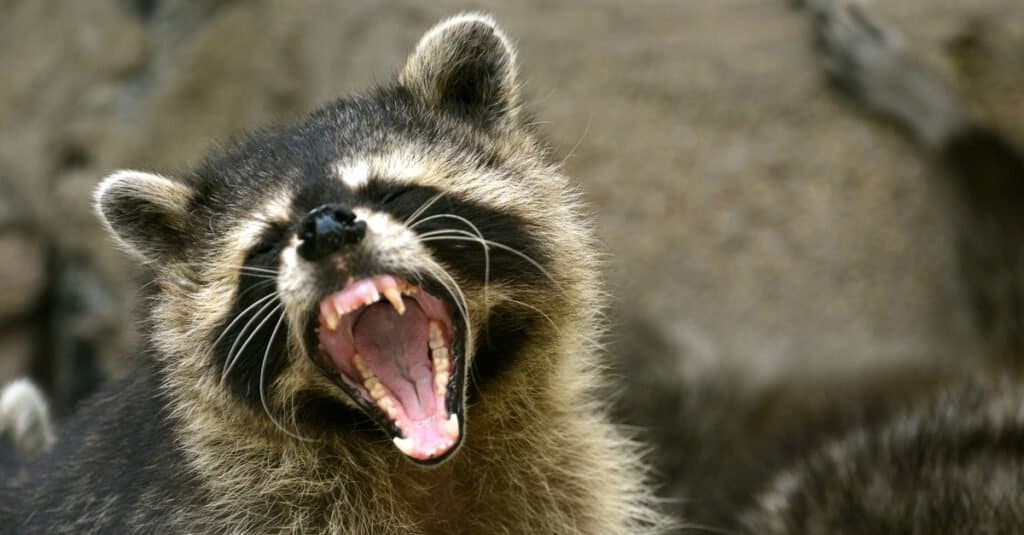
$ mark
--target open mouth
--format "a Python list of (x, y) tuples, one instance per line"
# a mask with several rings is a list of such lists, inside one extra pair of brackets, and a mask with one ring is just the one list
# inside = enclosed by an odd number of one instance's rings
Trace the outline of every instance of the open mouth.
[(448, 304), (421, 288), (393, 275), (378, 275), (350, 282), (341, 290), (326, 296), (319, 302), (318, 357), (320, 363), (335, 373), (341, 385), (354, 400), (390, 434), (396, 447), (413, 460), (426, 463), (440, 461), (455, 449), (461, 438), (460, 416), (462, 403), (457, 381), (461, 373), (461, 357), (456, 350), (455, 335)]

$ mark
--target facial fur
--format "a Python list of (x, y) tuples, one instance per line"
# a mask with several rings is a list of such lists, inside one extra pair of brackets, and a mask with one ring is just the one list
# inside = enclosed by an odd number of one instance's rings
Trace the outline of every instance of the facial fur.
[[(490, 18), (471, 15), (452, 18), (426, 33), (395, 82), (362, 96), (335, 101), (294, 126), (258, 132), (209, 158), (192, 172), (173, 179), (129, 170), (109, 176), (97, 193), (97, 208), (118, 240), (155, 271), (155, 289), (147, 319), (150, 346), (164, 370), (163, 381), (184, 448), (221, 503), (240, 498), (237, 488), (259, 485), (280, 489), (303, 482), (294, 492), (330, 494), (338, 483), (318, 462), (353, 464), (348, 479), (425, 478), (422, 464), (474, 466), (483, 483), (496, 466), (480, 465), (516, 450), (524, 469), (540, 460), (561, 463), (573, 500), (557, 493), (541, 501), (564, 501), (561, 520), (536, 515), (520, 524), (556, 530), (557, 522), (630, 524), (654, 517), (636, 502), (644, 493), (635, 474), (636, 454), (604, 421), (603, 410), (589, 396), (599, 377), (593, 357), (600, 300), (591, 231), (579, 212), (577, 194), (521, 118), (513, 48)], [(396, 350), (405, 330), (423, 335), (426, 320), (441, 325), (451, 368), (446, 388), (435, 387), (444, 401), (429, 417), (458, 416), (452, 444), (445, 441), (438, 421), (417, 440), (443, 441), (417, 450), (403, 441), (411, 435), (372, 398), (352, 353), (381, 338), (387, 320), (397, 327), (379, 353), (427, 351), (426, 347)], [(318, 257), (309, 253), (312, 212), (327, 205), (353, 229), (351, 243)], [(396, 281), (411, 294), (399, 299), (407, 310), (400, 315), (378, 285), (373, 303), (336, 318), (322, 307), (354, 296), (366, 281)], [(363, 357), (387, 388), (420, 384), (404, 374), (402, 357)], [(356, 340), (344, 351), (329, 348), (336, 341), (322, 333), (336, 324), (349, 326)], [(616, 457), (615, 476), (591, 485), (574, 480)], [(251, 464), (269, 462), (288, 477), (252, 473)], [(417, 389), (415, 394), (390, 395), (409, 412), (409, 402), (429, 399)], [(286, 468), (290, 455), (304, 460)], [(433, 348), (430, 365), (440, 369)]]

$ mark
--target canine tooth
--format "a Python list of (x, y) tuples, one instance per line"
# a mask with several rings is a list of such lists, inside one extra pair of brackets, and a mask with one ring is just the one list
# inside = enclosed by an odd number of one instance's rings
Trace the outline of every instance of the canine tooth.
[(326, 324), (329, 330), (334, 331), (338, 326), (340, 318), (336, 312), (332, 311), (327, 314), (325, 318)]
[(449, 418), (443, 425), (442, 429), (450, 438), (454, 439), (458, 438), (459, 434), (459, 422), (457, 414), (452, 414)]
[(386, 288), (384, 291), (384, 295), (388, 301), (392, 304), (397, 311), (399, 315), (403, 315), (405, 311), (405, 306), (400, 293), (396, 288)]
[(394, 437), (393, 442), (398, 449), (402, 452), (407, 455), (411, 455), (415, 444), (412, 438), (404, 438)]

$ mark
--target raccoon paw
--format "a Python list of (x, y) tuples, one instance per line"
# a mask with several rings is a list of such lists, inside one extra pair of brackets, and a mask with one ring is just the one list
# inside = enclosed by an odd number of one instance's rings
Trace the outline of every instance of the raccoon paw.
[(950, 88), (906, 53), (895, 34), (876, 24), (867, 17), (857, 3), (846, 1), (836, 1), (816, 16), (816, 45), (824, 60), (824, 67), (833, 84), (867, 110), (888, 119), (909, 130), (927, 145), (936, 146), (961, 127), (963, 120), (960, 104)]
[(47, 451), (55, 441), (48, 406), (42, 393), (30, 380), (20, 379), (10, 383), (0, 391), (0, 438), (11, 443), (20, 453), (29, 455)]

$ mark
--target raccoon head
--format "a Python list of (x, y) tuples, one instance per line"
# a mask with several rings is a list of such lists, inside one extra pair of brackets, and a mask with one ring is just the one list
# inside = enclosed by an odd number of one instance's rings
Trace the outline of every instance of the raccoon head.
[[(194, 171), (177, 179), (124, 170), (104, 180), (96, 195), (98, 211), (114, 236), (154, 270), (157, 289), (149, 318), (151, 342), (178, 383), (195, 383), (212, 400), (225, 391), (293, 440), (317, 440), (364, 435), (377, 444), (382, 430), (405, 455), (421, 464), (439, 462), (455, 452), (468, 430), (467, 397), (487, 398), (494, 389), (516, 389), (522, 398), (556, 369), (554, 332), (592, 319), (590, 236), (576, 213), (576, 196), (520, 118), (514, 52), (503, 32), (487, 16), (463, 15), (443, 22), (425, 34), (395, 81), (366, 95), (337, 101), (295, 125), (256, 133), (211, 157)], [(522, 381), (495, 386), (510, 373), (518, 373)]]

